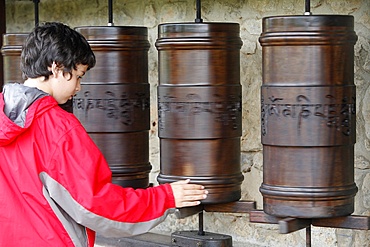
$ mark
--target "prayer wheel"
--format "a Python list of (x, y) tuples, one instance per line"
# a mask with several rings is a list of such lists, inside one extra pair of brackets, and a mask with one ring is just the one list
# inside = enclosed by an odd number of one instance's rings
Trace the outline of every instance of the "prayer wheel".
[(23, 83), (22, 72), (20, 68), (21, 54), (23, 45), (29, 33), (7, 33), (3, 35), (3, 45), (1, 49), (2, 54), (3, 58), (4, 80), (4, 84), (14, 82)]
[(241, 196), (240, 186), (243, 180), (240, 165), (240, 140), (242, 128), (241, 117), (240, 50), (242, 43), (239, 34), (239, 23), (187, 23), (173, 24), (158, 25), (158, 38), (156, 43), (159, 59), (158, 114), (158, 129), (160, 141), (160, 157), (161, 169), (157, 179), (159, 183), (172, 182), (189, 178), (191, 182), (204, 185), (209, 192), (208, 197), (201, 203), (210, 204), (222, 203), (239, 200)]
[(309, 15), (305, 16), (277, 16), (263, 18), (263, 30), (259, 40), (262, 47), (263, 61), (263, 84), (261, 88), (261, 133), (264, 159), (263, 164), (263, 182), (259, 190), (263, 196), (264, 210), (267, 214), (283, 217), (308, 218), (323, 218), (350, 215), (354, 210), (354, 199), (357, 189), (354, 179), (354, 147), (356, 136), (356, 89), (354, 83), (354, 45), (357, 39), (354, 29), (354, 20), (353, 16), (335, 15)]
[(144, 188), (149, 186), (149, 174), (151, 167), (149, 160), (150, 99), (148, 77), (148, 51), (150, 46), (147, 36), (147, 28), (143, 27), (109, 26), (105, 27), (77, 27), (76, 30), (82, 34), (88, 41), (96, 57), (96, 66), (85, 75), (81, 83), (82, 89), (74, 98), (74, 113), (84, 126), (91, 137), (105, 156), (112, 172), (113, 182), (123, 187)]

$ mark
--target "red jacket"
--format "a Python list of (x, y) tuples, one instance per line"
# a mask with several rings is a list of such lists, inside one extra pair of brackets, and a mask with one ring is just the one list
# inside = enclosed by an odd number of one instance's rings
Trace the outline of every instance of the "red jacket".
[[(83, 127), (75, 116), (61, 109), (52, 96), (44, 95), (41, 91), (16, 84), (11, 87), (4, 86), (4, 94), (0, 94), (0, 246), (90, 246), (94, 245), (96, 231), (108, 237), (122, 237), (146, 232), (165, 219), (167, 214), (174, 211), (175, 204), (171, 188), (168, 184), (155, 187), (144, 190), (140, 189), (123, 188), (111, 183), (111, 172), (102, 154), (90, 138)], [(11, 109), (4, 109), (4, 98), (7, 106)], [(32, 92), (24, 93), (24, 89)], [(11, 96), (3, 96), (10, 92)], [(35, 90), (39, 91), (35, 97)]]

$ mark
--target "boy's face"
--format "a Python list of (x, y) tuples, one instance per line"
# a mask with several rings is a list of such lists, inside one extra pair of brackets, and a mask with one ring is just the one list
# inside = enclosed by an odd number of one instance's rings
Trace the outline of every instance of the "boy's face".
[(64, 73), (61, 69), (58, 73), (58, 79), (56, 82), (52, 83), (52, 95), (56, 100), (59, 104), (63, 104), (67, 102), (67, 100), (71, 99), (81, 88), (80, 82), (82, 78), (85, 74), (88, 68), (88, 66), (79, 64), (76, 70), (72, 69), (72, 76), (68, 73)]

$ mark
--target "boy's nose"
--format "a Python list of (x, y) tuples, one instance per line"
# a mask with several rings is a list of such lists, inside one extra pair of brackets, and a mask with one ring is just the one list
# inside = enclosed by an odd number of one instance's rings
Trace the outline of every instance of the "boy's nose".
[(76, 93), (80, 91), (81, 89), (81, 85), (79, 81), (76, 86), (76, 87), (75, 91), (76, 89)]

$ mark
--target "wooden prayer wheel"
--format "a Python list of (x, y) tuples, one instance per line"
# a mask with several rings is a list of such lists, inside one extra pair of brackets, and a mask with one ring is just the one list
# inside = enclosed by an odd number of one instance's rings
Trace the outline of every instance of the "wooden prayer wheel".
[(261, 88), (261, 132), (264, 158), (263, 182), (259, 190), (263, 194), (264, 210), (267, 214), (284, 217), (307, 218), (323, 218), (350, 215), (354, 210), (354, 199), (357, 189), (354, 179), (354, 147), (356, 136), (356, 89), (354, 83), (354, 45), (357, 39), (354, 29), (354, 20), (353, 16), (331, 15), (310, 15), (306, 16), (277, 16), (263, 18), (263, 31), (259, 39), (263, 53), (263, 84)]
[(147, 35), (147, 28), (143, 27), (109, 26), (105, 27), (77, 27), (76, 30), (86, 37), (96, 57), (96, 66), (85, 75), (81, 83), (82, 89), (74, 98), (74, 113), (84, 126), (89, 134), (105, 156), (112, 172), (113, 182), (123, 187), (144, 188), (149, 186), (149, 174), (151, 167), (149, 160), (150, 99), (148, 77), (148, 51), (150, 46)]
[(157, 179), (159, 183), (172, 182), (189, 178), (191, 182), (204, 185), (209, 192), (208, 198), (201, 203), (209, 204), (229, 202), (239, 200), (241, 196), (240, 186), (243, 180), (243, 176), (240, 168), (240, 140), (242, 128), (241, 119), (242, 108), (241, 103), (240, 64), (240, 50), (242, 43), (239, 34), (239, 23), (181, 23), (179, 24), (161, 24), (158, 28), (159, 36), (156, 42), (159, 58), (158, 115), (158, 127), (160, 142), (160, 160), (161, 166), (160, 173)]
[(22, 72), (20, 68), (21, 54), (23, 45), (29, 33), (7, 33), (3, 35), (3, 45), (1, 51), (3, 58), (4, 80), (4, 84), (14, 82), (23, 83)]

